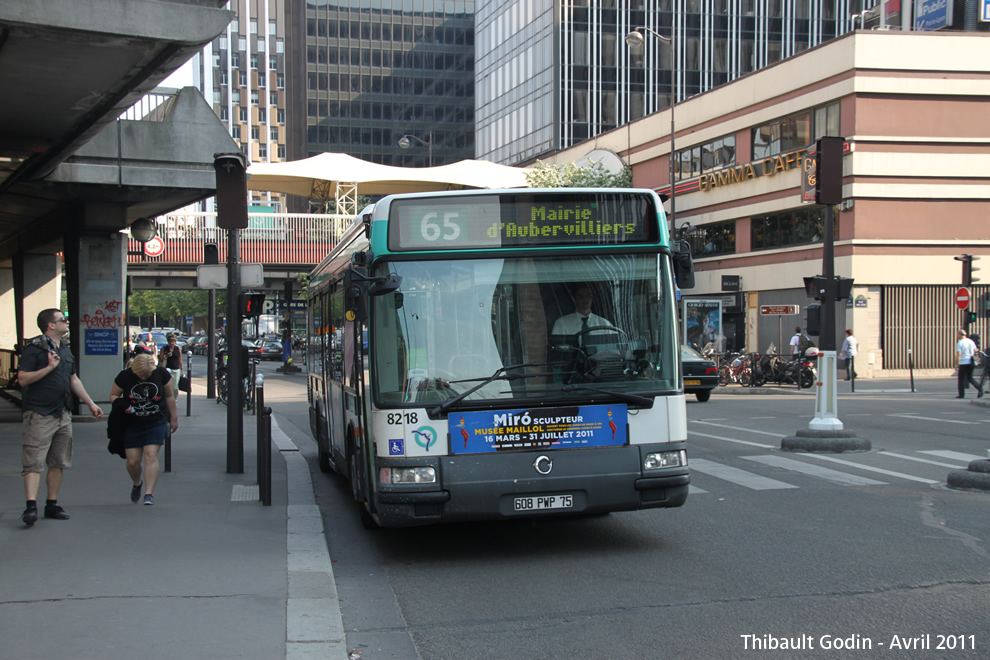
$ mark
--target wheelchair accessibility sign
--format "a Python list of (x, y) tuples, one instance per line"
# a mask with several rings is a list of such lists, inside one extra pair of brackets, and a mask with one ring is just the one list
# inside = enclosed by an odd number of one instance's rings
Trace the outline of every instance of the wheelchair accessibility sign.
[(404, 455), (404, 439), (390, 439), (389, 442), (389, 456)]

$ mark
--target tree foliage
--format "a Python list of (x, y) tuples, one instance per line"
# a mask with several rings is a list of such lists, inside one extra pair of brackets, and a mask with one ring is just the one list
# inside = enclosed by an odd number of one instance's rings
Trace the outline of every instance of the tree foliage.
[[(208, 316), (208, 291), (202, 290), (187, 291), (171, 290), (139, 290), (132, 292), (129, 301), (129, 313), (132, 320), (157, 316), (157, 325), (164, 326), (184, 327), (184, 316)], [(216, 317), (223, 317), (226, 312), (226, 290), (218, 290), (216, 294), (216, 308), (213, 312)]]
[(590, 165), (582, 167), (573, 163), (559, 164), (548, 164), (538, 160), (536, 164), (526, 176), (529, 187), (546, 188), (602, 187), (609, 188), (630, 187), (632, 183), (632, 175), (630, 167), (624, 167), (619, 173), (613, 174), (606, 169), (602, 163), (593, 161)]

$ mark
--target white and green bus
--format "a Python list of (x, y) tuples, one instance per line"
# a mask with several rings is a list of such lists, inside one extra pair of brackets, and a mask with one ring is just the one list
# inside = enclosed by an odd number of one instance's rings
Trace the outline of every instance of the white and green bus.
[(321, 470), (337, 472), (348, 481), (366, 524), (399, 527), (451, 521), (611, 512), (683, 505), (690, 481), (686, 450), (686, 416), (677, 327), (675, 286), (692, 287), (693, 273), (689, 253), (670, 242), (661, 201), (653, 191), (617, 189), (517, 189), (392, 195), (365, 210), (311, 275), (308, 320), (308, 394), (311, 428), (318, 445)]

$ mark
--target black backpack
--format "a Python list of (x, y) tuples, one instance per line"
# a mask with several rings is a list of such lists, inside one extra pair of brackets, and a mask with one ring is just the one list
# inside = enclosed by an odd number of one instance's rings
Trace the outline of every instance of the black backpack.
[(805, 333), (801, 333), (801, 336), (799, 337), (798, 348), (802, 355), (810, 348), (815, 346), (814, 341)]

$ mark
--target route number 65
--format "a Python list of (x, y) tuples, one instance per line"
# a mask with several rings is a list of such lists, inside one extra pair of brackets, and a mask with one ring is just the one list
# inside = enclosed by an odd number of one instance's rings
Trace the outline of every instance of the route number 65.
[(428, 241), (435, 241), (441, 238), (448, 241), (456, 240), (459, 236), (461, 230), (459, 225), (453, 220), (459, 217), (459, 212), (445, 212), (443, 215), (442, 226), (438, 223), (439, 213), (435, 212), (430, 212), (425, 215), (421, 223), (421, 233), (424, 239)]

